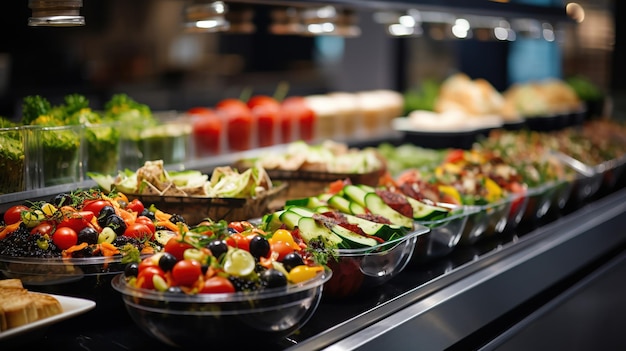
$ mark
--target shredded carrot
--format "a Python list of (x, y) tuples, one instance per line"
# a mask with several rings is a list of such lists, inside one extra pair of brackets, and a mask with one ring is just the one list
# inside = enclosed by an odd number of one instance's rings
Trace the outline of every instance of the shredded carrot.
[(171, 217), (172, 215), (157, 209), (155, 212), (155, 219), (160, 222), (168, 221)]
[(135, 223), (136, 219), (138, 215), (136, 212), (131, 212), (121, 209), (118, 211), (116, 211), (124, 221), (128, 227)]
[(112, 256), (116, 254), (119, 254), (120, 252), (113, 244), (105, 242), (104, 242), (100, 244), (100, 246), (104, 257), (105, 256)]
[(143, 247), (140, 253), (143, 254), (151, 254), (155, 253), (155, 251), (153, 247), (149, 245), (147, 245)]
[(72, 253), (83, 249), (89, 245), (85, 242), (75, 245), (72, 246), (67, 249), (62, 251), (62, 256), (65, 257), (72, 257)]
[[(164, 220), (166, 221), (158, 221), (154, 224), (158, 227), (158, 226), (162, 226), (165, 227), (173, 232), (178, 233), (179, 233), (179, 231), (178, 224), (173, 223), (168, 220)], [(183, 230), (187, 232), (187, 228), (184, 224), (183, 226)]]
[(0, 240), (5, 238), (8, 234), (13, 232), (17, 230), (22, 222), (20, 221), (17, 222), (12, 224), (10, 224), (6, 226), (0, 230)]

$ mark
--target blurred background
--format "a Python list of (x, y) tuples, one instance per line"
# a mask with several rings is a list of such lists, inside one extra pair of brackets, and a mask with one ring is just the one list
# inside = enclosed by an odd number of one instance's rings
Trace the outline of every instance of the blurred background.
[[(23, 96), (41, 94), (53, 103), (59, 103), (67, 93), (85, 94), (94, 108), (100, 108), (114, 93), (125, 93), (156, 110), (184, 110), (193, 106), (209, 106), (226, 97), (239, 97), (246, 88), (256, 93), (272, 95), (282, 81), (289, 84), (288, 95), (301, 95), (339, 91), (359, 91), (371, 89), (390, 89), (403, 92), (412, 89), (419, 89), (429, 82), (442, 80), (456, 72), (463, 72), (473, 78), (484, 78), (501, 92), (514, 83), (551, 77), (563, 78), (583, 76), (610, 96), (611, 112), (617, 118), (621, 117), (625, 90), (623, 62), (623, 25), (617, 20), (624, 11), (624, 5), (612, 0), (582, 0), (576, 4), (584, 8), (584, 21), (508, 21), (517, 30), (504, 33), (504, 37), (496, 38), (476, 30), (464, 33), (446, 28), (445, 21), (425, 18), (427, 11), (420, 12), (425, 25), (414, 27), (414, 32), (406, 36), (390, 35), (389, 18), (394, 12), (360, 8), (345, 14), (348, 21), (345, 32), (328, 35), (303, 34), (288, 26), (289, 6), (260, 6), (254, 2), (228, 3), (231, 28), (227, 31), (194, 32), (185, 29), (184, 22), (191, 2), (180, 0), (84, 0), (79, 13), (85, 18), (85, 26), (63, 27), (28, 26), (32, 13), (27, 0), (3, 2), (0, 47), (0, 116), (17, 119)], [(565, 2), (548, 0), (510, 2), (564, 8)], [(427, 14), (441, 17), (462, 15), (463, 8), (455, 12), (431, 11)], [(477, 0), (469, 3), (490, 2)]]

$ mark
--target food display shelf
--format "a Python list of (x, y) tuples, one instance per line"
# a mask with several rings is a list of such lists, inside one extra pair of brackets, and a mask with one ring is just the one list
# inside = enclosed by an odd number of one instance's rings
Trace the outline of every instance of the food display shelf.
[[(265, 350), (373, 350), (383, 348), (391, 350), (403, 350), (410, 346), (420, 345), (420, 349), (440, 350), (459, 345), (469, 346), (473, 350), (486, 330), (497, 334), (495, 323), (518, 309), (558, 288), (560, 284), (583, 271), (625, 244), (626, 238), (621, 230), (626, 224), (626, 189), (620, 188), (608, 194), (599, 194), (598, 198), (577, 208), (548, 216), (529, 227), (522, 224), (517, 230), (480, 241), (472, 245), (458, 247), (449, 255), (428, 263), (412, 264), (387, 283), (344, 299), (322, 299), (317, 310), (301, 330), (278, 344), (262, 345)], [(96, 309), (85, 314), (39, 331), (34, 336), (12, 340), (15, 344), (42, 347), (51, 343), (68, 350), (88, 349), (93, 350), (140, 349), (153, 348), (168, 350), (167, 346), (144, 334), (133, 322), (123, 308), (121, 297), (111, 294), (110, 300), (120, 299), (119, 308)]]

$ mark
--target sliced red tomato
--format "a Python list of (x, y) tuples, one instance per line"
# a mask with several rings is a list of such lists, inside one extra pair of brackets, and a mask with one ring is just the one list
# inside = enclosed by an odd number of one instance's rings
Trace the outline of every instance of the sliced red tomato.
[(58, 227), (55, 231), (52, 236), (52, 240), (55, 245), (61, 250), (65, 250), (77, 244), (78, 240), (78, 236), (76, 231), (69, 227)]

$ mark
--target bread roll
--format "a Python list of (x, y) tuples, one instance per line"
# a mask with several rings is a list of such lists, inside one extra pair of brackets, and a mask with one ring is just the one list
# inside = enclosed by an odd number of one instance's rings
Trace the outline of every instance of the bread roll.
[(46, 294), (31, 292), (24, 288), (22, 282), (18, 279), (6, 279), (0, 281), (0, 331), (18, 327), (49, 317), (59, 314), (63, 312), (62, 306), (58, 300), (53, 296)]

